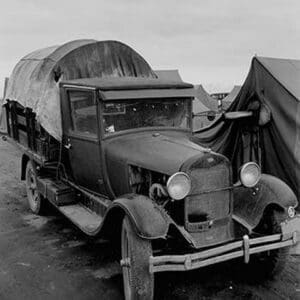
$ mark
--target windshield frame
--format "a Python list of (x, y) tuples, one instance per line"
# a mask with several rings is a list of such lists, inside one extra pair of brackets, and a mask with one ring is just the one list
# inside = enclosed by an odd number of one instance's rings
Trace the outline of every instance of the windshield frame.
[[(167, 101), (171, 101), (182, 100), (187, 102), (187, 109), (188, 121), (187, 128), (174, 127), (162, 126), (155, 126), (139, 127), (123, 130), (108, 134), (105, 132), (103, 124), (104, 124), (104, 105), (106, 101), (103, 101), (99, 96), (99, 113), (100, 129), (101, 139), (107, 139), (122, 135), (138, 132), (149, 131), (175, 131), (191, 133), (193, 129), (192, 126), (193, 123), (192, 118), (192, 97), (182, 97), (174, 99), (174, 98), (163, 98), (135, 99), (127, 99), (123, 101), (131, 101), (136, 102), (138, 101), (143, 102), (156, 100)], [(122, 102), (123, 100), (115, 100), (106, 102), (111, 102), (115, 101), (118, 102)]]

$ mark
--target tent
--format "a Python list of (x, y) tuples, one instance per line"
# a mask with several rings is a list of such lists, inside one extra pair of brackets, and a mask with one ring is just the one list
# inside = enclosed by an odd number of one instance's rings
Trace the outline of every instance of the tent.
[(223, 97), (222, 101), (230, 102), (230, 103), (234, 101), (238, 94), (241, 88), (241, 86), (237, 85), (235, 85), (228, 95), (224, 98)]
[(112, 76), (117, 77), (129, 76), (130, 77), (143, 77), (158, 78), (148, 64), (141, 56), (128, 46), (122, 43), (114, 41), (76, 40), (59, 46), (55, 46), (35, 51), (22, 58), (15, 67), (9, 79), (5, 95), (4, 100), (12, 100), (16, 101), (25, 107), (31, 108), (36, 114), (38, 120), (41, 124), (52, 136), (58, 140), (62, 139), (61, 118), (59, 96), (59, 81), (84, 78)]
[(241, 88), (241, 86), (237, 85), (235, 85), (231, 91), (226, 97), (222, 99), (222, 106), (223, 110), (227, 110), (233, 101), (234, 101), (238, 94)]
[[(207, 116), (208, 115), (204, 114), (200, 116), (198, 116), (193, 118), (193, 131), (198, 130), (207, 126), (211, 124), (211, 121), (209, 121)], [(195, 98), (193, 101), (193, 113), (195, 114), (204, 113), (210, 111), (210, 109), (205, 106), (198, 98)]]
[(216, 111), (217, 109), (217, 101), (212, 98), (205, 90), (202, 85), (194, 85), (195, 93), (195, 98), (193, 102), (193, 112), (194, 114), (205, 113), (199, 116), (193, 118), (193, 129), (194, 131), (208, 126), (213, 122), (208, 119), (207, 113), (211, 111)]
[(208, 108), (208, 110), (217, 111), (218, 109), (218, 102), (208, 94), (205, 90), (202, 85), (194, 85), (194, 86), (196, 93), (196, 98), (204, 104), (204, 106)]
[(210, 109), (203, 104), (198, 98), (195, 98), (193, 101), (193, 113), (197, 114), (198, 113), (209, 111)]
[(252, 110), (255, 117), (231, 121), (218, 120), (207, 129), (201, 130), (195, 133), (194, 141), (210, 148), (227, 156), (232, 161), (235, 180), (237, 176), (236, 170), (244, 163), (248, 161), (255, 161), (260, 164), (263, 172), (279, 177), (291, 187), (299, 198), (300, 194), (300, 60), (282, 59), (259, 57), (253, 57), (250, 70), (245, 82), (236, 98), (227, 111), (239, 111)]
[(2, 112), (2, 107), (4, 103), (4, 96), (7, 88), (8, 82), (8, 78), (6, 77), (4, 81), (4, 87), (3, 94), (3, 98), (0, 99), (0, 134), (6, 134), (7, 132), (7, 124), (6, 115), (3, 110), (3, 114)]

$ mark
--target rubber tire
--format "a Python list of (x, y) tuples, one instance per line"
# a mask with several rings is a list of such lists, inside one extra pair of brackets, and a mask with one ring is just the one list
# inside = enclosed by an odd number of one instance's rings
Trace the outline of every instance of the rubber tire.
[(33, 213), (39, 215), (43, 215), (45, 211), (45, 200), (39, 192), (38, 193), (37, 186), (37, 174), (35, 166), (33, 162), (29, 160), (27, 163), (26, 167), (25, 176), (26, 188), (28, 203), (30, 208)]
[[(282, 272), (285, 266), (289, 253), (289, 247), (285, 247), (261, 253), (249, 258), (251, 259), (247, 267), (247, 277), (250, 276), (252, 281), (258, 282), (270, 279)], [(286, 220), (286, 215), (282, 212), (273, 209), (265, 211), (262, 221), (258, 226), (256, 232), (269, 235), (274, 234), (281, 233), (281, 228), (280, 224)]]
[(125, 300), (152, 300), (154, 296), (154, 274), (149, 272), (149, 258), (152, 254), (152, 248), (151, 241), (142, 239), (137, 236), (128, 216), (125, 216), (123, 220), (121, 235), (121, 251), (122, 259), (129, 258), (130, 260), (130, 267), (122, 266), (124, 293)]

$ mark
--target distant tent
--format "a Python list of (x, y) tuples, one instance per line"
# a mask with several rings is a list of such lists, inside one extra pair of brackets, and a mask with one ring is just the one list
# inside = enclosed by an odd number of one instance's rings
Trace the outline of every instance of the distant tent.
[(208, 94), (205, 90), (202, 85), (194, 85), (194, 87), (196, 91), (196, 98), (204, 104), (209, 110), (216, 111), (218, 110), (218, 102)]
[(2, 133), (7, 134), (7, 125), (6, 114), (4, 113), (2, 113), (2, 107), (4, 103), (4, 94), (5, 95), (8, 83), (8, 79), (6, 76), (4, 83), (3, 98), (1, 99), (0, 100), (0, 134)]
[[(202, 114), (204, 115), (198, 116), (193, 118), (193, 130), (196, 131), (209, 125), (213, 122), (209, 120), (206, 114)], [(209, 112), (210, 110), (200, 101), (196, 98), (193, 101), (193, 113), (195, 114)]]
[(211, 97), (217, 100), (222, 100), (230, 94), (227, 92), (216, 92), (218, 93), (214, 93), (210, 94)]
[(241, 86), (239, 85), (235, 85), (231, 91), (223, 100), (223, 101), (232, 102), (233, 102), (241, 89)]
[(154, 72), (157, 76), (159, 79), (168, 80), (173, 80), (177, 82), (179, 81), (183, 81), (180, 75), (178, 70), (174, 69), (175, 70), (154, 70)]
[(241, 88), (241, 86), (237, 85), (235, 85), (231, 91), (222, 101), (222, 108), (225, 110), (229, 109), (228, 108), (235, 99), (237, 96)]
[(193, 101), (193, 113), (198, 113), (203, 112), (211, 110), (203, 104), (198, 98), (195, 98)]
[[(1, 133), (5, 133), (7, 132), (6, 125), (6, 115), (1, 113), (0, 116), (0, 135)], [(0, 111), (3, 104), (3, 100), (1, 97), (0, 102)]]
[[(6, 134), (7, 132), (7, 127), (6, 114), (4, 113), (0, 113), (0, 134), (2, 133)], [(1, 112), (3, 104), (3, 99), (0, 99), (0, 112)]]
[[(210, 97), (201, 85), (196, 85), (194, 87), (196, 91), (196, 96), (194, 100), (193, 101), (193, 113), (196, 114), (208, 112), (215, 109), (213, 109), (205, 105), (206, 103), (209, 104), (210, 98)], [(193, 131), (198, 130), (207, 126), (211, 124), (213, 122), (208, 119), (207, 115), (204, 114), (201, 116), (194, 117), (193, 122)], [(215, 102), (217, 101), (213, 100), (211, 100)]]
[(299, 198), (300, 194), (300, 75), (300, 60), (282, 59), (259, 57), (253, 57), (250, 70), (246, 80), (240, 91), (228, 111), (239, 111), (252, 110), (257, 115), (257, 119), (248, 120), (244, 119), (224, 122), (221, 118), (207, 129), (198, 131), (195, 135), (194, 140), (199, 143), (225, 155), (232, 161), (235, 179), (237, 178), (237, 170), (244, 163), (248, 161), (257, 161), (261, 166), (263, 172), (279, 177), (291, 187)]

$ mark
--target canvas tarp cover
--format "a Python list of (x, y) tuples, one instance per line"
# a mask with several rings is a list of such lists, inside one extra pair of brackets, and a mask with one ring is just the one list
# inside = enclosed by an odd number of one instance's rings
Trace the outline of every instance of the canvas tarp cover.
[[(219, 119), (206, 130), (198, 131), (195, 135), (195, 141), (227, 156), (232, 162), (234, 172), (244, 163), (248, 161), (254, 160), (260, 163), (264, 173), (271, 174), (278, 177), (287, 183), (294, 191), (299, 199), (300, 193), (300, 60), (279, 59), (259, 57), (254, 57), (246, 80), (235, 100), (227, 111), (239, 111), (252, 110), (258, 115), (257, 119), (262, 121), (267, 114), (266, 111), (271, 113), (271, 118), (269, 122), (264, 125), (258, 125), (258, 121), (252, 123), (248, 120), (223, 121)], [(262, 111), (262, 107), (267, 108)]]
[(179, 82), (183, 80), (182, 79), (180, 75), (178, 70), (154, 70), (155, 74), (157, 75), (159, 79), (175, 81)]
[(58, 140), (62, 139), (61, 117), (59, 95), (59, 81), (82, 78), (101, 77), (113, 76), (114, 77), (126, 76), (131, 77), (146, 77), (155, 78), (157, 77), (148, 64), (139, 54), (125, 44), (115, 41), (76, 40), (65, 44), (61, 46), (56, 46), (36, 51), (22, 58), (15, 67), (9, 79), (5, 96), (5, 100), (12, 100), (16, 101), (25, 107), (31, 108), (36, 114), (38, 120), (45, 129), (54, 137)]

